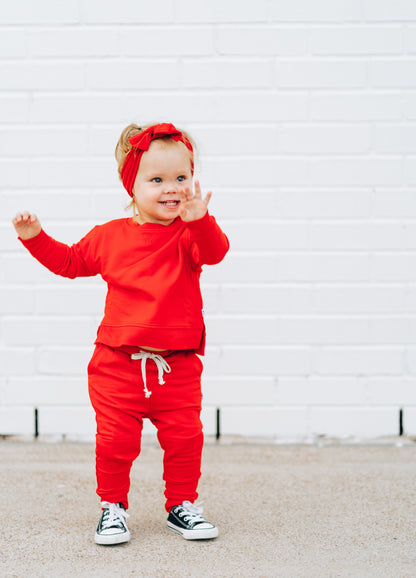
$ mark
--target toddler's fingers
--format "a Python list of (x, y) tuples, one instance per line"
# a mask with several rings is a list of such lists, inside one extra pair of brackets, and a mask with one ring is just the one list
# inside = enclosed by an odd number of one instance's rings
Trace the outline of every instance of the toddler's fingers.
[(195, 180), (194, 183), (195, 193), (195, 197), (200, 199), (202, 198), (202, 194), (201, 189), (200, 182), (199, 180)]
[(22, 224), (24, 221), (24, 214), (18, 212), (13, 220), (13, 224), (18, 225)]
[(29, 223), (33, 223), (37, 221), (37, 216), (27, 211), (26, 210), (23, 214), (23, 219), (24, 221)]
[(205, 204), (208, 205), (212, 196), (212, 191), (209, 191), (206, 196), (204, 200)]
[(36, 214), (32, 214), (27, 211), (26, 211), (22, 213), (17, 213), (12, 221), (14, 225), (18, 225), (24, 223), (28, 223), (32, 224), (38, 221)]
[(179, 189), (178, 193), (181, 201), (187, 201), (191, 198), (189, 186), (185, 186), (184, 188), (180, 189)]

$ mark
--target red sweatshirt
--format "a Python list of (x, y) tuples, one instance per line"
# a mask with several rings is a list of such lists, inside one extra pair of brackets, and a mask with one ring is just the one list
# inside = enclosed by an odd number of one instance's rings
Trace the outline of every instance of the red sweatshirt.
[(199, 280), (203, 264), (216, 264), (223, 259), (229, 248), (228, 240), (212, 216), (207, 214), (202, 219), (187, 223), (178, 218), (169, 226), (150, 223), (140, 225), (130, 218), (118, 219), (95, 227), (80, 241), (70, 247), (53, 239), (42, 230), (36, 237), (22, 242), (32, 255), (52, 272), (68, 278), (101, 275), (108, 285), (104, 317), (98, 329), (96, 343), (101, 343), (114, 347), (129, 345), (166, 349), (194, 349), (200, 354), (204, 354), (205, 336)]

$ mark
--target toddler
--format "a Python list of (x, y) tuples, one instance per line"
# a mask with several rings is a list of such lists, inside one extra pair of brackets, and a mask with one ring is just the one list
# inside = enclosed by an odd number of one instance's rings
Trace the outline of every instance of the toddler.
[(202, 364), (198, 356), (204, 354), (205, 336), (199, 280), (203, 264), (216, 264), (223, 259), (229, 247), (227, 238), (207, 210), (211, 191), (203, 199), (199, 182), (193, 184), (194, 162), (194, 147), (189, 136), (171, 124), (163, 123), (144, 128), (131, 124), (123, 132), (115, 149), (121, 181), (132, 199), (133, 217), (114, 220), (95, 227), (79, 242), (71, 246), (59, 242), (47, 235), (36, 216), (27, 212), (18, 213), (13, 221), (20, 240), (35, 258), (53, 273), (71, 278), (100, 274), (108, 286), (104, 317), (98, 329), (94, 352), (88, 366), (89, 395), (96, 415), (96, 459), (97, 493), (101, 500), (102, 512), (95, 535), (96, 544), (109, 545), (129, 542), (130, 534), (126, 524), (131, 465), (140, 453), (143, 418), (148, 418), (156, 426), (158, 439), (164, 454), (163, 464), (168, 527), (188, 540), (216, 538), (219, 529), (202, 517), (202, 508), (195, 503), (200, 472), (203, 435), (200, 418)]

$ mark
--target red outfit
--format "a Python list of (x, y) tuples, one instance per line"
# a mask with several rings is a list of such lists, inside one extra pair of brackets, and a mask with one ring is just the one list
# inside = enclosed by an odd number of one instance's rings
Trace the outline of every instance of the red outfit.
[[(70, 278), (100, 274), (108, 285), (104, 317), (97, 332), (96, 349), (89, 365), (89, 390), (97, 421), (97, 492), (103, 500), (122, 503), (127, 507), (130, 465), (140, 452), (140, 436), (143, 418), (148, 417), (157, 427), (160, 444), (165, 451), (164, 474), (168, 510), (185, 500), (194, 501), (199, 477), (202, 445), (202, 428), (199, 416), (201, 399), (200, 377), (202, 365), (195, 353), (204, 354), (205, 336), (199, 280), (202, 264), (215, 264), (222, 260), (228, 250), (228, 240), (213, 218), (207, 214), (202, 219), (186, 223), (178, 218), (169, 226), (151, 223), (140, 225), (129, 219), (120, 219), (95, 227), (79, 242), (70, 247), (53, 239), (43, 231), (35, 237), (22, 242), (32, 255), (54, 273)], [(132, 359), (131, 354), (139, 351), (140, 346), (170, 350), (155, 356), (161, 359)], [(165, 359), (165, 371), (159, 370)]]

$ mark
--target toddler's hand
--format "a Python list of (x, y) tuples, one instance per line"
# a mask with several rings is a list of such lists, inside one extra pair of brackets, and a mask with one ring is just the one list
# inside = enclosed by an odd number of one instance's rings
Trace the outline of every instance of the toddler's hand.
[(41, 226), (37, 216), (26, 211), (25, 212), (16, 214), (15, 218), (12, 220), (15, 229), (19, 236), (23, 240), (27, 240), (36, 236), (41, 232)]
[(183, 189), (179, 191), (179, 195), (181, 202), (179, 206), (179, 216), (185, 223), (203, 218), (207, 212), (207, 208), (213, 192), (208, 192), (205, 198), (202, 199), (201, 189), (199, 181), (195, 180), (195, 194), (193, 194), (191, 189), (187, 186)]

